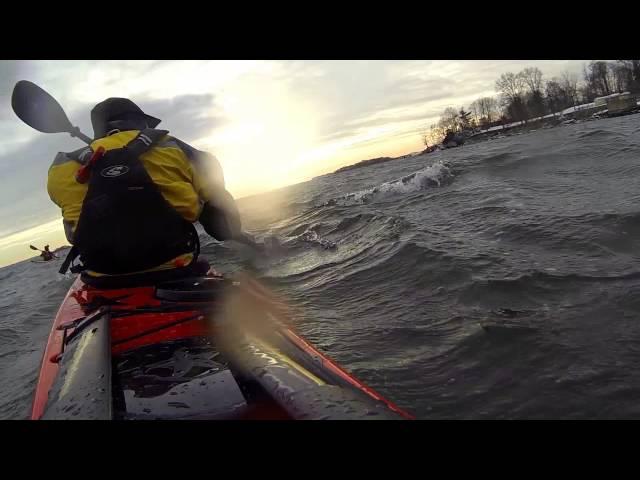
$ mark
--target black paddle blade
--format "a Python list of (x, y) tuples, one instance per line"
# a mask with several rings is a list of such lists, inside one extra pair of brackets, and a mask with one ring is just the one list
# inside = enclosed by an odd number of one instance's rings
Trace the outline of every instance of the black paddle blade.
[(25, 80), (20, 80), (15, 86), (12, 95), (11, 103), (14, 111), (19, 118), (28, 125), (41, 132), (48, 133), (54, 133), (71, 132), (73, 128), (63, 109), (57, 101), (47, 92), (35, 84)]

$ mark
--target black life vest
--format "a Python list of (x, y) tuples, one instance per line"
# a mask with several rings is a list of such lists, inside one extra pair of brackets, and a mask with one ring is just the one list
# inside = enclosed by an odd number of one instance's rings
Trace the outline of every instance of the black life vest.
[(186, 253), (198, 253), (198, 235), (192, 223), (183, 218), (164, 198), (144, 167), (139, 157), (152, 148), (154, 144), (169, 132), (164, 130), (146, 129), (124, 147), (107, 151), (92, 167), (87, 191), (73, 239), (74, 246), (60, 270), (63, 274), (76, 256), (80, 255), (82, 268), (113, 275), (135, 272), (155, 267)]

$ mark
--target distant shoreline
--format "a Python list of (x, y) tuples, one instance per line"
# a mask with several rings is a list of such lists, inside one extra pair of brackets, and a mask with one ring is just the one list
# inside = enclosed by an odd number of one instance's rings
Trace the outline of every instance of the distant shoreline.
[(349, 165), (342, 167), (337, 170), (333, 172), (333, 174), (351, 170), (374, 164), (385, 163), (389, 161), (400, 159), (405, 157), (407, 155), (399, 157), (379, 157), (371, 159), (363, 160), (354, 164)]
[[(596, 118), (590, 117), (578, 119), (573, 118), (567, 119), (560, 116), (547, 116), (547, 117), (511, 124), (505, 125), (501, 127), (484, 130), (467, 138), (465, 142), (467, 146), (486, 141), (492, 138), (499, 137), (505, 137), (527, 132), (560, 127), (576, 123), (580, 123), (617, 117), (604, 117)], [(396, 157), (379, 157), (365, 160), (339, 168), (329, 175), (340, 173), (357, 169), (372, 165), (428, 154), (438, 150), (428, 148), (421, 151), (411, 153)], [(640, 109), (635, 109), (625, 115), (631, 115), (640, 113)], [(463, 146), (459, 146), (454, 148), (463, 148)]]

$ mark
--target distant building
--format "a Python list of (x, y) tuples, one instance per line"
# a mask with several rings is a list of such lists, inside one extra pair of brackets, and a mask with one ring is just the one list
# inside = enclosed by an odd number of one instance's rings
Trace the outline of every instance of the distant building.
[(633, 95), (629, 92), (625, 92), (620, 94), (608, 96), (606, 99), (606, 104), (609, 116), (622, 114), (633, 110), (638, 108), (637, 99), (635, 95)]

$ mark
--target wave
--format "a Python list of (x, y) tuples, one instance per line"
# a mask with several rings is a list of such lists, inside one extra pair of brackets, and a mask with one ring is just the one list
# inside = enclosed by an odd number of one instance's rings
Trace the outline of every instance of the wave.
[(383, 199), (389, 196), (401, 195), (438, 187), (448, 183), (454, 178), (454, 174), (450, 166), (443, 162), (437, 162), (425, 168), (395, 180), (383, 183), (374, 187), (350, 193), (338, 198), (330, 200), (323, 205), (343, 205), (366, 204), (376, 200)]

